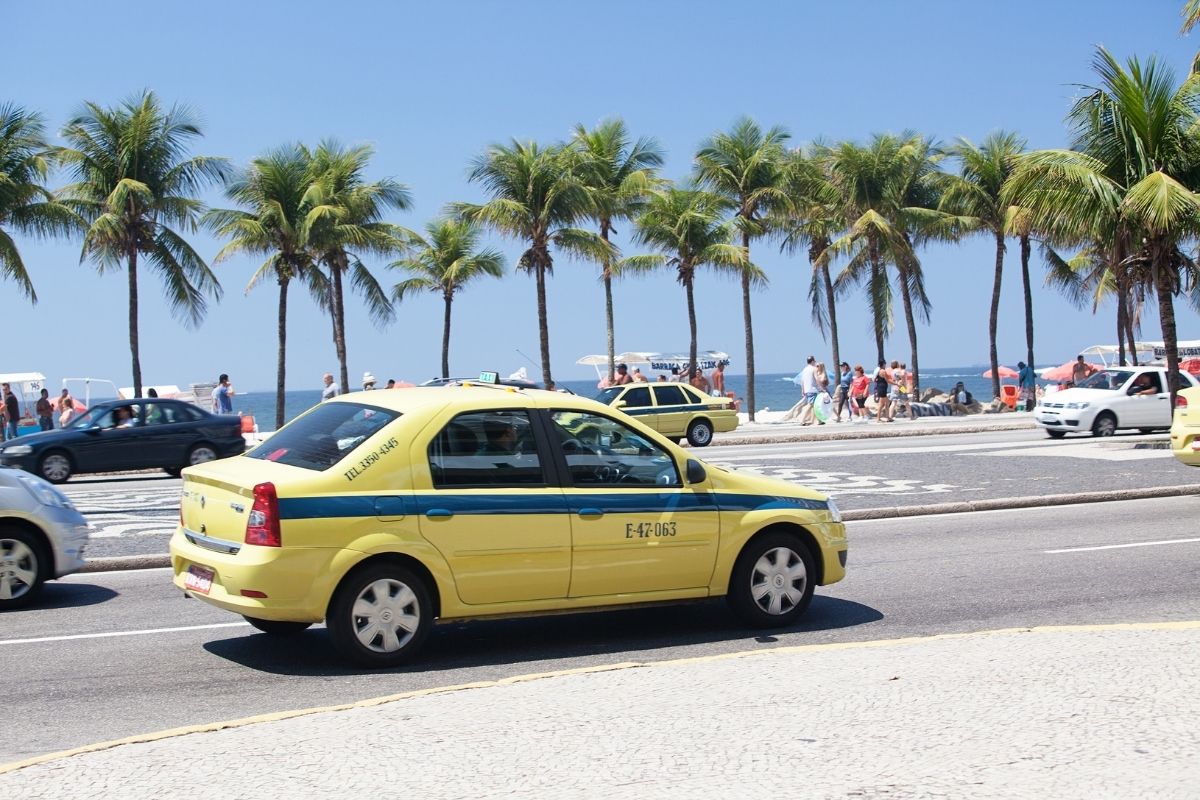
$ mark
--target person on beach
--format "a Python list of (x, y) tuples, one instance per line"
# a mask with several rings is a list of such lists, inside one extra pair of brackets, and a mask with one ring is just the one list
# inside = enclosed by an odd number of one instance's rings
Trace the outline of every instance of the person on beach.
[(819, 362), (815, 365), (814, 372), (814, 381), (816, 386), (817, 392), (813, 405), (814, 417), (819, 425), (825, 425), (825, 420), (816, 415), (816, 408), (817, 404), (823, 404), (830, 395), (830, 379), (826, 368), (823, 362)]
[(710, 383), (700, 368), (696, 367), (691, 370), (690, 385), (706, 395), (710, 394)]
[(1072, 365), (1072, 374), (1071, 383), (1077, 386), (1090, 376), (1096, 372), (1096, 368), (1085, 362), (1083, 355), (1078, 355), (1076, 363)]
[(35, 407), (35, 412), (37, 416), (40, 430), (47, 431), (53, 429), (52, 406), (48, 396), (48, 389), (42, 388)]
[(665, 374), (664, 374), (659, 373), (657, 377), (657, 382), (662, 383), (667, 382), (667, 378)]
[(810, 355), (806, 360), (806, 365), (801, 371), (795, 380), (800, 386), (801, 395), (799, 415), (800, 425), (811, 425), (815, 419), (814, 408), (817, 392), (815, 377), (816, 361), (814, 356)]
[(327, 372), (323, 377), (324, 387), (321, 396), (321, 400), (324, 401), (334, 398), (340, 394), (340, 387), (334, 382), (333, 375)]
[(833, 421), (841, 422), (841, 413), (844, 407), (850, 410), (846, 421), (852, 421), (854, 414), (852, 405), (850, 401), (850, 388), (854, 376), (848, 363), (843, 361), (839, 366), (839, 377), (834, 396), (834, 408)]
[(233, 410), (232, 403), (232, 397), (235, 393), (230, 382), (228, 375), (223, 373), (219, 377), (218, 385), (214, 389), (212, 393), (212, 412), (218, 414), (231, 414)]
[(617, 364), (616, 373), (610, 385), (625, 385), (633, 382), (633, 377), (628, 372), (628, 368), (625, 363)]
[(396, 385), (395, 379), (388, 379), (384, 389), (394, 389)]
[(889, 396), (892, 379), (885, 359), (880, 359), (872, 377), (873, 383), (873, 393), (877, 404), (876, 413), (876, 421), (879, 423), (892, 421)]
[(640, 370), (640, 368), (635, 367), (632, 374), (632, 382), (648, 382), (647, 378)]
[(367, 391), (375, 389), (376, 383), (376, 378), (370, 371), (364, 372), (362, 386), (363, 391)]
[(870, 386), (871, 382), (861, 365), (855, 365), (853, 376), (850, 386), (850, 394), (852, 401), (851, 410), (852, 414), (851, 421), (858, 417), (865, 424), (867, 420), (866, 404), (870, 393)]
[(17, 438), (20, 418), (20, 411), (19, 402), (12, 391), (9, 383), (3, 383), (0, 388), (3, 392), (5, 423), (4, 429), (5, 433), (5, 440)]
[(892, 382), (889, 393), (891, 404), (890, 414), (893, 419), (898, 411), (903, 411), (905, 416), (911, 419), (909, 375), (906, 368), (906, 364), (893, 360), (891, 364), (891, 370)]
[(71, 422), (75, 415), (74, 400), (69, 393), (68, 389), (63, 388), (58, 399), (59, 423), (60, 428), (64, 428)]
[(711, 378), (712, 392), (714, 396), (724, 397), (726, 392), (724, 374), (724, 362), (719, 361), (711, 374)]
[(1020, 399), (1025, 403), (1025, 411), (1032, 411), (1036, 401), (1036, 376), (1032, 366), (1028, 365), (1022, 361), (1018, 361), (1018, 384), (1020, 395)]

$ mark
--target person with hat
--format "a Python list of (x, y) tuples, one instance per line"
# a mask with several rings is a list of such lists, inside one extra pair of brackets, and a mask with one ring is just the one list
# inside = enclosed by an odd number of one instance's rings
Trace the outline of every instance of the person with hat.
[(363, 390), (365, 391), (374, 389), (376, 384), (376, 377), (370, 372), (364, 372), (362, 383), (363, 383)]
[(633, 382), (633, 378), (628, 372), (627, 364), (622, 363), (617, 365), (616, 374), (612, 382), (612, 385), (625, 385)]
[(1028, 365), (1022, 361), (1018, 361), (1018, 383), (1020, 399), (1024, 401), (1024, 406), (1026, 411), (1032, 411), (1036, 401), (1036, 375), (1032, 366)]
[(841, 413), (844, 407), (848, 412), (848, 422), (853, 420), (854, 414), (853, 408), (850, 404), (850, 387), (854, 377), (848, 362), (843, 361), (839, 365), (839, 375), (838, 384), (833, 398), (834, 404), (833, 422), (841, 422)]

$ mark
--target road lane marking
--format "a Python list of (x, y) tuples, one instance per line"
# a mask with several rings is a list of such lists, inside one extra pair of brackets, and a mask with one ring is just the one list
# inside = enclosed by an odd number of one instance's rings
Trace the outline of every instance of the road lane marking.
[(201, 630), (249, 626), (247, 622), (226, 623), (126, 631), (108, 632), (18, 639), (0, 640), (0, 645), (8, 645), (42, 643), (74, 640), (108, 638)]
[(1154, 546), (1185, 543), (1193, 543), (1200, 542), (1200, 538), (1186, 538), (1188, 539), (1165, 540), (1131, 543), (1097, 546), (1090, 546), (1049, 550), (1043, 552), (1047, 554), (1055, 554), (1083, 552), (1116, 549)]

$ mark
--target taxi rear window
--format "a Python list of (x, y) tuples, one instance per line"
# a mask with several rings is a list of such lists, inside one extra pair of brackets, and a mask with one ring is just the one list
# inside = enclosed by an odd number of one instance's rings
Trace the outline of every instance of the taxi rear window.
[(318, 471), (322, 471), (336, 464), (356, 449), (360, 444), (400, 416), (398, 412), (357, 403), (332, 402), (321, 405), (287, 425), (264, 442), (246, 454), (250, 457)]

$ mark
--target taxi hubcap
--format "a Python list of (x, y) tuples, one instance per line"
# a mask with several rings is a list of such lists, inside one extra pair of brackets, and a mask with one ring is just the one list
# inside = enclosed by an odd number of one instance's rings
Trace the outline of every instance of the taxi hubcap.
[(388, 653), (400, 650), (412, 639), (418, 627), (420, 619), (420, 607), (415, 593), (403, 582), (393, 579), (381, 579), (368, 584), (360, 593), (353, 606), (352, 612), (355, 634), (362, 645), (373, 652)]
[(807, 574), (804, 562), (794, 550), (784, 547), (767, 550), (757, 561), (751, 574), (751, 593), (755, 603), (766, 613), (774, 615), (784, 614), (793, 608), (801, 601), (807, 587)]
[(23, 542), (11, 539), (0, 539), (0, 600), (9, 600), (18, 598), (30, 591), (36, 580), (37, 570), (36, 557), (32, 549)]

